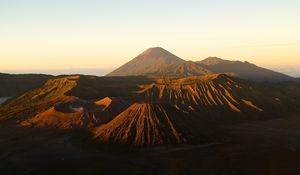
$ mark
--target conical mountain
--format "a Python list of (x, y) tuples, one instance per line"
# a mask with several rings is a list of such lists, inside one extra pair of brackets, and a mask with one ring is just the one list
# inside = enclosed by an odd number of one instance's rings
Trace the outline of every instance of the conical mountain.
[(108, 76), (126, 76), (145, 75), (155, 75), (160, 72), (164, 69), (172, 65), (183, 63), (185, 62), (184, 60), (171, 53), (164, 49), (159, 47), (154, 47), (156, 48), (150, 48), (145, 51), (141, 54), (136, 57), (132, 60), (107, 75)]
[(187, 116), (179, 110), (171, 106), (167, 105), (160, 104), (142, 103), (134, 103), (127, 109), (110, 122), (106, 124), (99, 127), (94, 131), (95, 137), (98, 141), (102, 143), (113, 144), (126, 144), (138, 146), (147, 145), (174, 144), (183, 143), (188, 141), (192, 133), (192, 129)]

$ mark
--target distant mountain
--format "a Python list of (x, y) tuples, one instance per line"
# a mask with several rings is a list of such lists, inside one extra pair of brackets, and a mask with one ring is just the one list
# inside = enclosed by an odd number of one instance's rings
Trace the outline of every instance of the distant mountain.
[(177, 64), (184, 63), (185, 61), (169, 52), (164, 49), (159, 47), (154, 47), (156, 48), (150, 48), (145, 51), (141, 54), (136, 57), (132, 60), (122, 66), (114, 71), (108, 74), (107, 76), (122, 76), (141, 75), (152, 75), (158, 72), (160, 72), (164, 69), (172, 65)]
[(234, 61), (224, 60), (220, 58), (214, 57), (210, 57), (200, 61), (196, 62), (203, 68), (215, 73), (224, 73), (230, 75), (239, 77), (245, 79), (257, 81), (271, 81), (275, 82), (282, 81), (292, 81), (296, 80), (294, 78), (289, 76), (282, 73), (276, 72), (265, 68), (259, 67), (255, 65), (248, 62)]
[(22, 93), (33, 88), (38, 87), (44, 84), (49, 79), (55, 77), (50, 75), (36, 74), (10, 74), (0, 73), (0, 97), (11, 97)]
[(213, 73), (217, 73), (226, 74), (244, 79), (256, 81), (269, 81), (273, 82), (286, 81), (295, 81), (296, 79), (287, 75), (257, 66), (248, 62), (234, 61), (224, 60), (220, 58), (214, 57), (210, 57), (201, 61), (194, 62), (192, 61), (186, 61), (180, 58), (160, 47), (148, 49), (144, 52), (132, 60), (107, 75), (108, 76), (135, 76), (139, 75), (146, 76), (175, 76), (179, 77), (194, 76), (204, 75)]
[(153, 48), (148, 49), (138, 56), (124, 65), (112, 72), (106, 76), (130, 76), (135, 75), (154, 76), (177, 76), (181, 77), (195, 75), (193, 76), (204, 75), (212, 72), (205, 69), (196, 63), (191, 61), (186, 61), (180, 58), (160, 47)]

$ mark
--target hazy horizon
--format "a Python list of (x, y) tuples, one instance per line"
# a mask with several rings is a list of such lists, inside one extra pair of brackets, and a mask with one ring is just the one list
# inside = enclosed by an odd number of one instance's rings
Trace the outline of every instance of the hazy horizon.
[[(0, 71), (0, 73), (19, 74), (47, 74), (57, 76), (57, 75), (70, 74), (80, 74), (89, 75), (104, 76), (119, 67), (109, 68), (102, 68), (98, 67), (100, 68), (80, 68), (60, 69), (52, 69), (36, 70), (38, 69), (32, 70), (8, 70)], [(263, 67), (266, 68), (271, 69), (271, 70), (286, 74), (287, 75), (298, 78), (300, 78), (300, 71), (297, 66), (293, 67)]]

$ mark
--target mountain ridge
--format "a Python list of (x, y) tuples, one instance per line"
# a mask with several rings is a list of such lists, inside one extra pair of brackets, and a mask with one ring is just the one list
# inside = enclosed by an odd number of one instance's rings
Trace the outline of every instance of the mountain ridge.
[(204, 68), (209, 70), (215, 73), (223, 73), (234, 76), (249, 80), (256, 81), (270, 81), (274, 82), (287, 81), (295, 81), (296, 79), (290, 76), (275, 71), (260, 67), (246, 61), (242, 62), (243, 61), (237, 61), (225, 60), (220, 58), (214, 57), (210, 57), (200, 61), (195, 62), (197, 63)]

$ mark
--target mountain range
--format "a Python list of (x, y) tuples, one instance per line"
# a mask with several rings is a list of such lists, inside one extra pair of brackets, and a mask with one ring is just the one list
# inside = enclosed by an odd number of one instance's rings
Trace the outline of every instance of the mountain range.
[(201, 61), (186, 61), (180, 58), (164, 49), (159, 47), (150, 48), (145, 51), (127, 63), (123, 65), (107, 75), (108, 76), (135, 76), (139, 75), (150, 76), (177, 76), (181, 77), (188, 76), (196, 76), (209, 74), (213, 73), (226, 74), (237, 77), (250, 80), (257, 81), (269, 81), (273, 82), (286, 81), (295, 81), (295, 78), (291, 77), (287, 75), (257, 66), (248, 62), (234, 61), (224, 60), (220, 58), (214, 57), (210, 57), (205, 59)]

